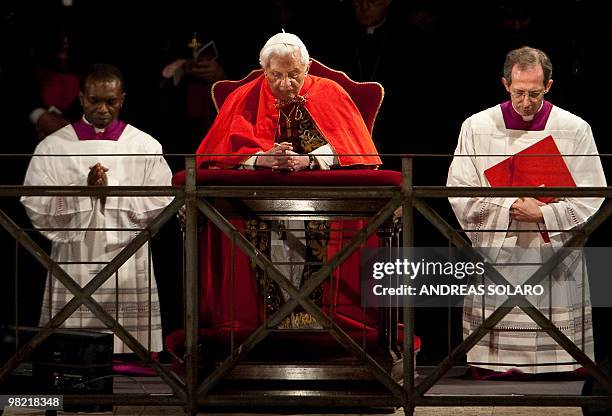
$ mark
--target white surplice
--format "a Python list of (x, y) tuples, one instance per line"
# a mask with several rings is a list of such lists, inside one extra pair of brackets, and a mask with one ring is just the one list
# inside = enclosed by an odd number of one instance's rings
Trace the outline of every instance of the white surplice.
[[(459, 222), (475, 247), (484, 247), (490, 261), (499, 263), (545, 261), (556, 247), (562, 246), (573, 234), (553, 230), (570, 230), (581, 225), (600, 208), (604, 198), (565, 198), (541, 207), (545, 223), (528, 223), (511, 220), (509, 209), (517, 198), (489, 197), (448, 198)], [(554, 105), (543, 131), (510, 130), (506, 129), (500, 105), (473, 115), (463, 123), (454, 157), (449, 170), (447, 186), (490, 186), (483, 172), (509, 156), (486, 156), (489, 155), (513, 155), (551, 134), (562, 155), (598, 155), (590, 126), (582, 119)], [(476, 366), (502, 372), (519, 364), (522, 371), (532, 373), (570, 371), (580, 366), (561, 364), (575, 360), (544, 332), (533, 330), (539, 327), (517, 307), (496, 326), (502, 331), (489, 332), (468, 354), (468, 362), (477, 362)], [(551, 316), (556, 326), (589, 356), (593, 359), (593, 345), (591, 311), (584, 265), (580, 256), (571, 255), (551, 275), (553, 290), (552, 308), (548, 309), (548, 297), (537, 298), (536, 304), (546, 316)], [(565, 156), (565, 161), (577, 186), (607, 186), (599, 156), (579, 157)], [(465, 298), (463, 317), (463, 331), (466, 336), (482, 323), (482, 296)], [(513, 284), (521, 284), (536, 270), (537, 266), (497, 266), (498, 270)], [(485, 299), (485, 317), (489, 315), (505, 298)], [(545, 243), (539, 230), (549, 230), (550, 243)], [(516, 230), (534, 230), (530, 232), (516, 232)], [(583, 303), (583, 288), (586, 295)]]
[[(52, 197), (26, 196), (21, 199), (34, 226), (38, 228), (83, 228), (83, 230), (40, 230), (52, 243), (51, 257), (58, 262), (92, 262), (88, 264), (64, 264), (60, 266), (82, 287), (86, 284), (144, 228), (170, 203), (172, 197), (107, 197), (104, 203), (97, 197), (64, 196)], [(43, 140), (37, 147), (26, 174), (24, 185), (57, 186), (86, 186), (89, 167), (99, 162), (107, 168), (108, 186), (167, 186), (171, 184), (171, 171), (161, 153), (163, 148), (154, 138), (128, 124), (118, 140), (79, 140), (72, 126), (68, 125)], [(146, 243), (109, 279), (94, 293), (93, 298), (144, 346), (152, 351), (161, 351), (163, 347), (160, 312), (157, 288), (152, 266), (149, 262), (149, 249)], [(54, 315), (74, 296), (57, 279), (48, 275), (40, 322), (42, 326), (49, 321), (50, 314)], [(108, 329), (82, 304), (65, 322), (64, 327), (103, 330)], [(115, 335), (114, 353), (123, 353), (132, 351)], [(95, 228), (134, 228), (126, 231), (96, 231)], [(112, 156), (115, 154), (149, 154), (152, 156)], [(46, 156), (42, 155), (67, 155), (63, 156)], [(151, 333), (150, 341), (148, 333), (150, 327)]]

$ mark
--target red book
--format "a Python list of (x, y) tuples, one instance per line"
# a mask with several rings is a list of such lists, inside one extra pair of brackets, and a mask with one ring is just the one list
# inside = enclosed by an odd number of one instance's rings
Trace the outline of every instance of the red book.
[[(552, 136), (550, 135), (543, 139), (484, 171), (485, 175), (492, 187), (513, 187), (517, 186), (538, 187), (553, 187), (557, 186), (575, 187), (576, 184)], [(536, 197), (540, 201), (546, 203), (553, 201), (555, 197)], [(546, 232), (541, 233), (546, 242), (550, 241)]]

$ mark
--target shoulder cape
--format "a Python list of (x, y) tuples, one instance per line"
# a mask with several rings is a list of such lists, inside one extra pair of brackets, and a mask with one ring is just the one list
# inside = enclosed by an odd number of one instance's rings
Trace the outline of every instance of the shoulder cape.
[[(240, 164), (257, 152), (269, 150), (273, 145), (275, 134), (278, 124), (279, 112), (274, 105), (275, 100), (263, 75), (238, 88), (228, 96), (208, 133), (197, 150), (197, 154), (223, 154), (227, 156), (201, 156), (197, 158), (197, 166), (204, 167), (231, 168)], [(362, 165), (379, 166), (381, 162), (370, 134), (356, 106), (344, 89), (332, 80), (308, 75), (299, 94), (306, 97), (305, 107), (327, 141), (338, 155), (340, 166)]]

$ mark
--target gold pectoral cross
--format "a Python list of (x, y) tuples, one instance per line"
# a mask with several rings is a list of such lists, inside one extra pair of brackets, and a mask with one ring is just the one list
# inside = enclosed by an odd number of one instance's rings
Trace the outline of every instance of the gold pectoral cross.
[(282, 108), (279, 110), (281, 115), (284, 117), (285, 121), (285, 125), (287, 132), (287, 136), (288, 138), (292, 137), (292, 128), (291, 130), (293, 118), (292, 119), (297, 108), (297, 105), (294, 105), (291, 109), (288, 114), (284, 114), (286, 113), (282, 110)]
[(199, 42), (197, 38), (197, 32), (194, 32), (193, 36), (190, 42), (187, 46), (192, 49), (192, 53), (195, 60), (195, 56), (196, 52), (201, 45), (202, 47), (202, 43)]

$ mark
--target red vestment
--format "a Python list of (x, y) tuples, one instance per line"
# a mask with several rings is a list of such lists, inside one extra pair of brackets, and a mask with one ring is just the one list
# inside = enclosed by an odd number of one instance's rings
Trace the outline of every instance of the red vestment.
[[(200, 325), (223, 331), (232, 327), (239, 331), (250, 332), (263, 323), (262, 300), (248, 258), (236, 247), (234, 251), (234, 278), (231, 277), (231, 241), (207, 221), (199, 237), (201, 290), (200, 305)], [(213, 125), (197, 150), (197, 154), (221, 154), (225, 156), (201, 156), (196, 160), (199, 168), (234, 168), (254, 154), (272, 148), (279, 124), (279, 111), (264, 75), (238, 88), (227, 97)], [(338, 156), (338, 162), (341, 167), (357, 165), (374, 168), (381, 164), (370, 134), (357, 108), (345, 90), (332, 80), (308, 75), (299, 94), (306, 97), (304, 106), (319, 130)], [(363, 335), (363, 321), (367, 322), (368, 331), (376, 341), (376, 310), (369, 310), (366, 315), (360, 306), (359, 255), (355, 252), (334, 275), (331, 294), (329, 278), (323, 287), (323, 308), (345, 329), (357, 329), (357, 336)], [(352, 232), (331, 232), (328, 251), (331, 257), (351, 238)], [(333, 222), (331, 228), (362, 227), (362, 221)], [(230, 220), (239, 229), (244, 229), (244, 220)], [(366, 245), (377, 246), (377, 236), (371, 236)]]
[[(273, 147), (279, 120), (279, 111), (275, 106), (275, 99), (264, 76), (261, 76), (238, 88), (227, 97), (213, 125), (197, 150), (197, 154), (225, 154), (229, 156), (200, 156), (197, 160), (197, 166), (229, 168), (240, 164), (257, 152), (266, 151)], [(321, 133), (337, 154), (340, 166), (362, 165), (379, 166), (381, 162), (369, 132), (357, 108), (345, 90), (334, 81), (324, 78), (308, 75), (298, 95), (306, 97), (305, 107)]]

